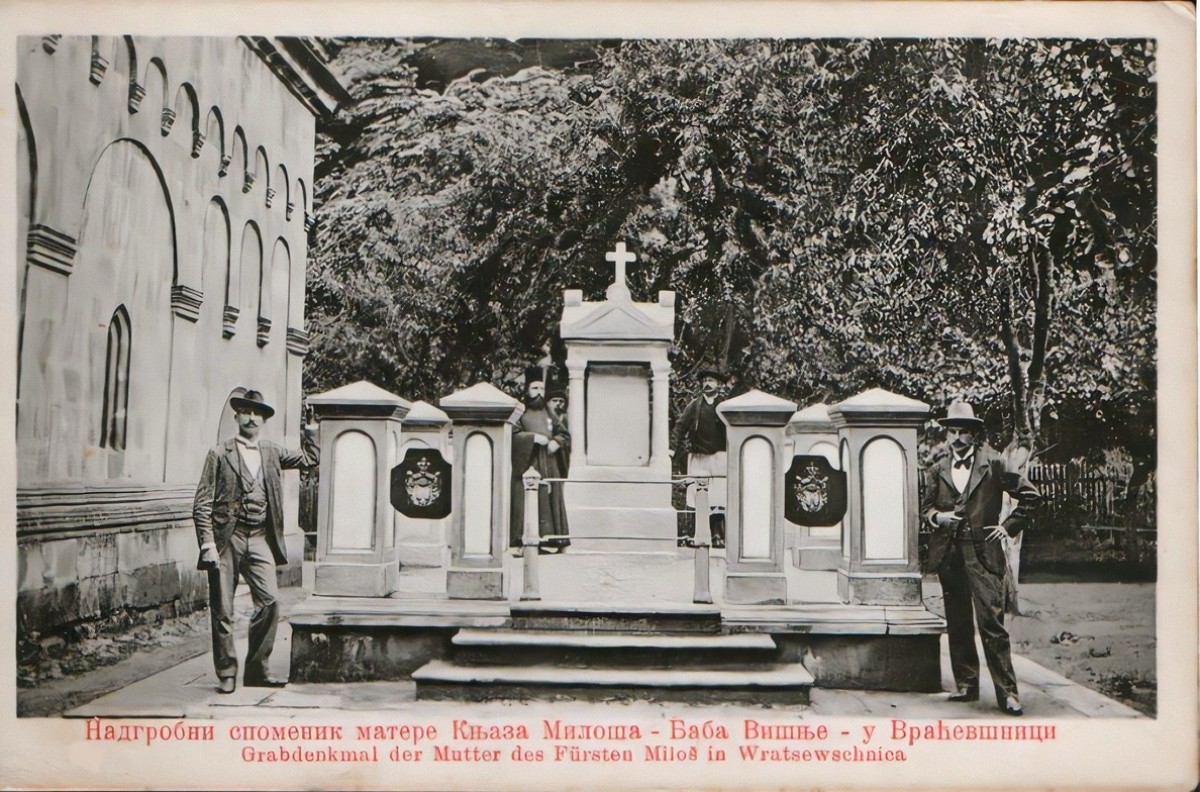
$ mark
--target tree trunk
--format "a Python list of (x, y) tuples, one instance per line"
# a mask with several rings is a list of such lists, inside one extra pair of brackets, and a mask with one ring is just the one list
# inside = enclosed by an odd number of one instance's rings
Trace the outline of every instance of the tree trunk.
[[(1049, 346), (1049, 332), (1054, 316), (1053, 273), (1053, 256), (1048, 252), (1035, 249), (1030, 255), (1034, 286), (1035, 313), (1028, 367), (1022, 366), (1022, 347), (1016, 331), (1017, 301), (1012, 271), (1008, 272), (1007, 287), (1000, 312), (1002, 341), (1005, 347), (1012, 389), (1013, 431), (1003, 456), (1007, 471), (1024, 475), (1040, 436), (1041, 416), (1045, 407), (1046, 389), (1046, 357)], [(1007, 603), (1010, 614), (1019, 615), (1018, 582), (1021, 549), (1024, 537), (1023, 533), (1007, 544), (1011, 591)], [(1014, 505), (1006, 494), (1002, 520)]]

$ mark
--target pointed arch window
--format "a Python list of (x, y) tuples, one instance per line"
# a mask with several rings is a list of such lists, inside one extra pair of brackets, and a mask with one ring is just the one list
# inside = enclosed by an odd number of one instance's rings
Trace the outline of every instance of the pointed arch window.
[(104, 398), (102, 414), (101, 446), (118, 451), (126, 450), (127, 413), (129, 401), (129, 386), (131, 327), (128, 312), (123, 305), (116, 309), (109, 323), (107, 345)]

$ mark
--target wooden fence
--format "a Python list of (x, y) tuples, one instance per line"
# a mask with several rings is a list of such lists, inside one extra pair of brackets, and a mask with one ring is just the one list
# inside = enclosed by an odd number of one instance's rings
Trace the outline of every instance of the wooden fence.
[(1044, 500), (1040, 510), (1043, 514), (1054, 515), (1069, 513), (1079, 517), (1083, 522), (1102, 522), (1119, 518), (1128, 487), (1128, 477), (1115, 474), (1101, 466), (1077, 462), (1057, 463), (1046, 463), (1034, 461), (1027, 467), (1027, 477), (1040, 491)]

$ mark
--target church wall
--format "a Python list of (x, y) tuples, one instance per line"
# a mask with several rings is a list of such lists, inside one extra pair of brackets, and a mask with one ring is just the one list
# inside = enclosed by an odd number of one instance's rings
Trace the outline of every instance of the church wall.
[[(25, 37), (18, 42), (19, 180), (18, 499), (19, 622), (22, 630), (39, 632), (133, 608), (193, 609), (204, 601), (206, 584), (195, 570), (197, 548), (190, 517), (192, 495), (207, 449), (217, 442), (228, 395), (238, 386), (260, 389), (278, 411), (264, 429), (267, 440), (299, 446), (300, 367), (307, 348), (302, 302), (316, 119), (266, 63), (239, 38)], [(285, 523), (291, 564), (281, 577), (298, 583), (303, 540), (297, 525), (298, 475), (285, 473)]]

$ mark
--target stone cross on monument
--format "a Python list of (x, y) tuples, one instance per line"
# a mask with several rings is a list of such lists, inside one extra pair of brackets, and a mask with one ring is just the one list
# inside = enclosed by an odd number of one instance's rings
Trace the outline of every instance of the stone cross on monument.
[(615, 273), (614, 282), (607, 288), (606, 295), (609, 300), (631, 300), (631, 294), (627, 284), (626, 275), (626, 265), (637, 260), (636, 254), (628, 252), (624, 241), (619, 241), (613, 251), (606, 253), (606, 260), (615, 263)]

